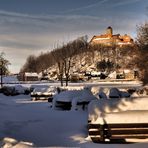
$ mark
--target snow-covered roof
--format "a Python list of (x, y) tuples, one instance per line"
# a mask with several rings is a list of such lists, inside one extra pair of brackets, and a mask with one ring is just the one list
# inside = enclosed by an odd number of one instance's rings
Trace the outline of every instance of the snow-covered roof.
[(34, 72), (30, 73), (29, 72), (25, 72), (25, 76), (26, 76), (38, 77), (38, 74)]

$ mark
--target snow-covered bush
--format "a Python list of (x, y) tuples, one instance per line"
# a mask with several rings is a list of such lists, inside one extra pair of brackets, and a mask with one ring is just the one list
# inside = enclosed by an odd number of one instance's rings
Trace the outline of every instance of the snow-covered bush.
[(115, 88), (112, 88), (110, 89), (109, 98), (120, 98), (120, 93), (119, 89)]
[(30, 92), (29, 88), (25, 87), (21, 85), (15, 85), (14, 87), (16, 92), (19, 94), (29, 94)]
[(15, 91), (15, 87), (11, 86), (4, 86), (2, 89), (3, 94), (7, 96), (11, 96), (10, 95), (12, 96), (17, 95), (19, 94)]
[(129, 93), (126, 91), (120, 91), (120, 97), (123, 98), (127, 98), (131, 96), (130, 93)]
[(100, 87), (96, 86), (92, 86), (91, 89), (91, 93), (92, 91), (93, 95), (97, 96), (101, 93), (104, 93), (107, 97), (109, 93), (109, 88)]
[(101, 87), (96, 86), (98, 87), (94, 86), (96, 87), (91, 87), (91, 90), (94, 95), (99, 99), (104, 99), (115, 98), (119, 98), (130, 97), (130, 93), (125, 90), (123, 91), (122, 89), (122, 91), (116, 88), (109, 88), (111, 89), (107, 88)]
[(127, 98), (130, 97), (130, 93), (129, 93), (126, 91), (122, 91), (116, 88), (111, 88), (109, 94), (109, 98), (125, 98), (123, 97)]
[(2, 93), (8, 96), (11, 95), (12, 96), (22, 94), (29, 94), (30, 93), (29, 88), (25, 87), (21, 85), (16, 85), (14, 86), (4, 86), (2, 89)]
[(103, 92), (99, 92), (98, 95), (100, 99), (108, 99), (107, 95)]
[(132, 88), (128, 89), (129, 94), (131, 94), (131, 97), (143, 96), (147, 96), (148, 94), (148, 86), (146, 85), (147, 86), (143, 86), (139, 88)]
[(145, 86), (137, 90), (138, 95), (142, 96), (147, 95), (148, 95), (148, 86)]
[(34, 146), (34, 144), (29, 142), (19, 141), (15, 139), (7, 137), (5, 137), (2, 141), (1, 147), (4, 148), (14, 148), (12, 147), (17, 148), (33, 148)]

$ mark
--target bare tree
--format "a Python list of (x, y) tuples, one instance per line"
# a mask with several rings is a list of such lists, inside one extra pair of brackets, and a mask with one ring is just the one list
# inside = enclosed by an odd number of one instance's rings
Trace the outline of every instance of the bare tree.
[(37, 65), (37, 63), (36, 56), (32, 55), (31, 55), (27, 58), (26, 62), (20, 71), (21, 72), (37, 72), (37, 67), (38, 69)]
[(84, 52), (84, 48), (88, 47), (87, 46), (87, 43), (86, 38), (80, 37), (82, 38), (79, 38), (65, 45), (63, 43), (63, 46), (54, 50), (51, 52), (56, 63), (57, 63), (59, 71), (59, 75), (62, 87), (63, 85), (63, 78), (65, 75), (66, 85), (67, 87), (68, 85), (68, 83), (70, 75), (70, 70), (73, 65), (73, 62), (76, 57), (76, 55), (80, 55), (79, 54)]
[(1, 64), (0, 64), (2, 69), (1, 74), (2, 75), (8, 75), (9, 73), (9, 71), (8, 67), (10, 64), (10, 62), (5, 58), (5, 54), (6, 53), (2, 52), (0, 54), (0, 60)]
[(58, 69), (58, 73), (57, 77), (60, 79), (61, 85), (62, 87), (63, 85), (63, 77), (64, 69), (63, 54), (61, 48), (56, 48), (58, 49), (54, 49), (51, 53), (51, 54), (54, 59), (55, 63), (57, 63)]
[(4, 51), (3, 53), (2, 51), (0, 54), (0, 68), (1, 82), (1, 89), (3, 86), (3, 75), (7, 75), (9, 73), (8, 66), (9, 64), (10, 66), (10, 62), (4, 57), (5, 55)]
[(42, 71), (46, 72), (47, 73), (49, 67), (51, 67), (54, 63), (54, 59), (51, 53), (52, 52), (45, 52), (47, 53), (42, 53), (36, 58), (37, 70), (38, 73)]
[(146, 23), (137, 27), (137, 44), (139, 48), (139, 55), (138, 53), (139, 57), (137, 61), (138, 67), (141, 70), (142, 78), (141, 78), (144, 84), (148, 84), (148, 24), (146, 21)]
[[(85, 52), (84, 50), (87, 50), (87, 36), (82, 36), (84, 37), (79, 37), (79, 38), (67, 44), (57, 48), (50, 52), (42, 53), (38, 56), (31, 55), (27, 58), (25, 63), (22, 67), (20, 71), (21, 72), (39, 72), (37, 73), (44, 71), (48, 71), (48, 68), (52, 66), (53, 65), (57, 64), (58, 68), (58, 77), (60, 77), (61, 83), (62, 86), (63, 84), (63, 79), (64, 75), (65, 75), (67, 82), (69, 78), (70, 69), (73, 64), (72, 63), (73, 59), (78, 55)], [(66, 85), (68, 85), (67, 83)]]
[(87, 40), (87, 36), (82, 36), (84, 37), (81, 37), (68, 44), (67, 45), (65, 48), (65, 52), (64, 56), (65, 55), (64, 61), (65, 65), (64, 63), (65, 68), (66, 84), (66, 86), (68, 86), (68, 82), (70, 74), (70, 69), (72, 66), (73, 61), (75, 61), (75, 57), (76, 59), (75, 55), (78, 55), (86, 50), (87, 50), (88, 45)]

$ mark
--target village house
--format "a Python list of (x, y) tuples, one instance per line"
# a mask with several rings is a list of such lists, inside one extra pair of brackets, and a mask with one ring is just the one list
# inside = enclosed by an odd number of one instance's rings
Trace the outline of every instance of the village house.
[(93, 36), (92, 40), (91, 38), (90, 44), (94, 45), (97, 44), (101, 44), (109, 46), (116, 45), (121, 47), (125, 45), (133, 45), (133, 39), (129, 36), (131, 35), (124, 34), (126, 35), (114, 34), (113, 35), (113, 31), (112, 27), (109, 26), (106, 30), (106, 33), (104, 34), (99, 35), (95, 36)]
[(18, 78), (19, 81), (38, 81), (39, 79), (38, 78), (38, 74), (34, 72), (26, 72), (24, 73), (19, 73)]

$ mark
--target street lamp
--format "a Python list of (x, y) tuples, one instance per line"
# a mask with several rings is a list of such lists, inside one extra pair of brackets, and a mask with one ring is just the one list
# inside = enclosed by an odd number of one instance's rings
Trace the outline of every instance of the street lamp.
[(0, 61), (0, 68), (1, 80), (1, 89), (3, 86), (3, 61)]

